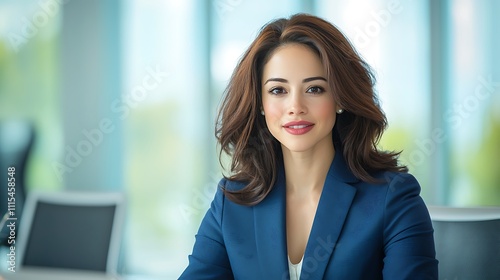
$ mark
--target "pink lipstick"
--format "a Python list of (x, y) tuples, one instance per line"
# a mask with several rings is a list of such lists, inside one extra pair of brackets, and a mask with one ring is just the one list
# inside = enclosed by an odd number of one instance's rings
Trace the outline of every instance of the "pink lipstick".
[(291, 134), (296, 135), (302, 135), (308, 132), (313, 128), (314, 124), (314, 123), (309, 122), (305, 121), (294, 121), (292, 122), (286, 123), (283, 127), (285, 130)]

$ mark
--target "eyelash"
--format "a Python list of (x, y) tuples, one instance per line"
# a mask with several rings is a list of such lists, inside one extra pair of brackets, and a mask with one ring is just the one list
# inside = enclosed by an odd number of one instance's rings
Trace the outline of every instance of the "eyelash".
[[(281, 87), (274, 87), (270, 89), (269, 92), (270, 94), (274, 95), (278, 95), (282, 94), (284, 94), (282, 93), (286, 91)], [(282, 92), (278, 93), (274, 92), (277, 90), (279, 90)]]
[[(320, 94), (324, 92), (325, 92), (324, 88), (319, 86), (313, 86), (309, 87), (306, 91), (306, 92), (316, 94)], [(310, 92), (311, 89), (316, 89), (320, 91), (318, 92)]]
[[(306, 93), (316, 94), (320, 94), (325, 92), (324, 88), (319, 86), (310, 86), (306, 91)], [(273, 95), (277, 95), (284, 94), (285, 91), (284, 88), (280, 87), (272, 87), (268, 92)], [(311, 92), (311, 89), (315, 89), (318, 91), (312, 92)], [(277, 93), (276, 91), (278, 90), (282, 92)]]

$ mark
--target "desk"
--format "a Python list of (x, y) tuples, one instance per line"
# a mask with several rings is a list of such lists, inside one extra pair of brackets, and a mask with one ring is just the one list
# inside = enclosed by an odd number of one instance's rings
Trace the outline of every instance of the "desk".
[(71, 280), (154, 280), (177, 279), (179, 275), (171, 276), (158, 277), (153, 276), (139, 275), (111, 276), (100, 273), (81, 271), (61, 270), (40, 268), (38, 269), (26, 269), (22, 271), (13, 272), (5, 271), (1, 271), (0, 274), (1, 280)]
[(7, 272), (4, 271), (0, 273), (1, 277), (3, 277), (3, 280), (51, 280), (123, 280), (123, 278), (116, 276), (108, 275), (104, 273), (91, 272), (85, 271), (61, 269), (27, 268), (22, 270), (14, 272), (7, 271)]

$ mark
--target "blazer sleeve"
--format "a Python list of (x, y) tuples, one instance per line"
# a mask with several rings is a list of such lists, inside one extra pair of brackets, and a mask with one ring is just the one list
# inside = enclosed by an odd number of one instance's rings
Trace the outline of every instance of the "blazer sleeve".
[(182, 274), (179, 279), (195, 279), (199, 280), (206, 279), (234, 279), (231, 269), (225, 245), (221, 228), (223, 216), (224, 200), (225, 198), (220, 187), (225, 185), (226, 180), (222, 179), (218, 186), (217, 191), (209, 209), (202, 221), (197, 234), (192, 254), (188, 256), (189, 262), (188, 266)]
[(417, 181), (412, 175), (405, 173), (398, 173), (391, 181), (387, 191), (384, 218), (384, 250), (385, 252), (383, 273), (384, 279), (438, 279), (438, 262), (435, 258), (435, 251), (432, 225), (428, 211), (420, 195), (420, 187)]

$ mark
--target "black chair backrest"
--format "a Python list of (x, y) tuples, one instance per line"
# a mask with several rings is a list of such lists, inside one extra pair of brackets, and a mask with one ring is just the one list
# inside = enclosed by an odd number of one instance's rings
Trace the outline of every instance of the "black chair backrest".
[(439, 262), (439, 279), (500, 279), (500, 208), (462, 208), (440, 207), (429, 207), (430, 212), (435, 232), (434, 233), (436, 248), (436, 255)]
[(37, 267), (56, 269), (74, 269), (109, 273), (113, 274), (117, 272), (124, 217), (125, 200), (123, 193), (89, 192), (35, 192), (28, 195), (21, 225), (21, 233), (18, 239), (18, 259), (22, 269)]

